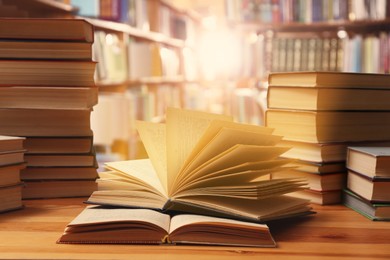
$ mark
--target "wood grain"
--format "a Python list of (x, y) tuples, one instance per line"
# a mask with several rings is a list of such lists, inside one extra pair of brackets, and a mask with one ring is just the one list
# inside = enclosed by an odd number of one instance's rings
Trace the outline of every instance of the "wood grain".
[(85, 206), (83, 198), (74, 198), (70, 199), (34, 200), (25, 200), (25, 208), (17, 211), (0, 214), (0, 259), (7, 259), (142, 259), (178, 259), (182, 260), (201, 259), (229, 259), (264, 258), (268, 260), (279, 259), (390, 259), (390, 222), (372, 222), (359, 214), (341, 205), (329, 206), (315, 206), (316, 214), (312, 216), (300, 219), (281, 221), (273, 223), (270, 226), (273, 235), (278, 244), (277, 248), (212, 247), (200, 246), (178, 246), (92, 245), (73, 245), (55, 244), (65, 227)]

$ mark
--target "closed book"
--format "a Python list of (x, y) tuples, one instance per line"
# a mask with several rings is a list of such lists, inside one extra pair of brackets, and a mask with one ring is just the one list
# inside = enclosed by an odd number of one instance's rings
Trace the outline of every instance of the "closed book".
[(390, 89), (389, 80), (390, 76), (385, 74), (367, 73), (338, 72), (326, 71), (303, 71), (301, 72), (289, 72), (271, 73), (268, 78), (269, 86), (287, 86), (310, 87), (324, 87), (355, 88), (385, 89)]
[(332, 110), (377, 111), (390, 111), (390, 90), (378, 89), (363, 89), (341, 88), (309, 87), (296, 87), (270, 86), (268, 90), (268, 107), (272, 109), (287, 109), (310, 110)]
[(93, 136), (62, 136), (58, 137), (28, 137), (25, 139), (24, 146), (26, 150), (26, 154), (80, 154), (91, 153), (93, 148)]
[(347, 155), (347, 150), (348, 146), (390, 146), (390, 141), (382, 141), (360, 142), (343, 142), (321, 143), (312, 143), (293, 141), (282, 140), (278, 145), (283, 146), (291, 147), (291, 149), (282, 154), (282, 157), (287, 158), (313, 162), (319, 163), (340, 162), (345, 162)]
[(371, 202), (351, 191), (346, 188), (343, 192), (343, 204), (361, 214), (371, 220), (378, 221), (390, 221), (390, 202), (384, 203), (379, 203)]
[(92, 43), (88, 42), (68, 42), (27, 40), (0, 39), (0, 59), (42, 59), (57, 60), (61, 59), (66, 60), (92, 60)]
[(5, 152), (16, 151), (23, 150), (24, 148), (24, 143), (25, 139), (24, 137), (8, 136), (0, 135), (0, 153)]
[(351, 170), (370, 177), (390, 177), (390, 146), (374, 147), (367, 147), (349, 146), (347, 152), (347, 168)]
[(376, 177), (370, 178), (364, 175), (349, 170), (347, 180), (347, 188), (362, 197), (369, 201), (374, 202), (390, 202), (390, 195), (389, 191), (390, 187), (390, 177)]
[(271, 175), (273, 179), (288, 178), (301, 178), (307, 180), (307, 185), (310, 190), (321, 191), (329, 191), (340, 190), (345, 187), (346, 179), (346, 172), (342, 172), (325, 174), (318, 174), (291, 169), (287, 171), (283, 171), (272, 173)]
[(18, 185), (9, 186), (0, 188), (0, 199), (1, 197), (0, 204), (0, 213), (9, 211), (19, 209), (23, 207), (21, 190), (22, 190), (22, 185), (18, 184)]
[(20, 171), (26, 167), (26, 165), (21, 163), (17, 164), (14, 164), (0, 167), (0, 187), (12, 186), (20, 184), (21, 180)]
[(76, 87), (78, 86), (70, 87), (48, 86), (15, 86), (5, 87), (0, 87), (0, 108), (18, 108), (31, 109), (86, 109), (91, 108), (98, 103), (98, 87)]
[(20, 179), (24, 181), (43, 180), (95, 180), (98, 176), (97, 170), (97, 166), (89, 167), (79, 167), (71, 166), (69, 167), (27, 167), (21, 170), (20, 175)]
[(287, 110), (279, 110), (271, 109), (266, 111), (266, 124), (268, 127), (275, 128), (275, 134), (284, 136), (285, 140), (316, 143), (339, 142), (353, 142), (390, 140), (390, 113), (386, 112), (379, 112), (353, 111), (349, 112), (341, 111), (309, 111)]
[(94, 30), (92, 25), (83, 19), (61, 19), (39, 18), (31, 18), (27, 19), (19, 18), (2, 18), (0, 24), (0, 39), (23, 39), (46, 40), (78, 41), (81, 42), (93, 42), (93, 34)]
[(96, 63), (92, 61), (70, 60), (13, 60), (7, 59), (9, 60), (0, 60), (0, 87), (5, 86), (70, 86), (91, 87), (95, 86), (94, 77)]
[(0, 134), (6, 135), (25, 136), (44, 136), (46, 137), (51, 136), (92, 136), (92, 131), (90, 127), (90, 117), (91, 111), (90, 109), (80, 110), (63, 110), (41, 109), (0, 109), (0, 122), (7, 122), (0, 125)]
[(91, 195), (91, 193), (97, 189), (97, 185), (95, 180), (48, 180), (50, 181), (42, 180), (35, 181), (24, 181), (24, 187), (22, 191), (22, 199), (43, 199), (54, 198), (77, 197), (87, 197)]

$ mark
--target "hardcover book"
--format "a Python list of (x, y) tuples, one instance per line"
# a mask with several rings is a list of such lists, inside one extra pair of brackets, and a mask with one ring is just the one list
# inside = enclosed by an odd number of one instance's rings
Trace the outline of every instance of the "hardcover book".
[(63, 234), (58, 241), (58, 243), (79, 243), (118, 244), (186, 244), (209, 245), (240, 246), (263, 247), (275, 247), (275, 243), (268, 228), (265, 224), (252, 223), (228, 219), (197, 215), (185, 214), (172, 216), (159, 212), (146, 209), (104, 208), (91, 206), (84, 209), (72, 222), (68, 224)]

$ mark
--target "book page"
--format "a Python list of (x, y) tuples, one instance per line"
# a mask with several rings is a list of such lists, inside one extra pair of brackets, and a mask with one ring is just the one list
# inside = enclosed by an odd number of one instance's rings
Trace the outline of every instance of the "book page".
[[(278, 156), (290, 148), (285, 147), (263, 146), (246, 145), (238, 144), (233, 147), (229, 149), (217, 156), (211, 159), (196, 169), (191, 173), (191, 178), (194, 179), (199, 178), (202, 176), (225, 169), (231, 167), (240, 165), (247, 162), (258, 162), (258, 161), (274, 159)], [(174, 193), (177, 194), (178, 190)]]
[(181, 174), (189, 176), (190, 172), (212, 158), (222, 153), (237, 144), (246, 144), (264, 146), (273, 146), (281, 140), (282, 136), (277, 136), (266, 134), (259, 134), (259, 133), (240, 130), (238, 129), (222, 128), (214, 137), (209, 143), (205, 145), (193, 159), (188, 164)]
[(254, 125), (238, 123), (231, 121), (214, 120), (210, 124), (204, 133), (199, 141), (189, 155), (182, 167), (181, 172), (182, 172), (198, 153), (220, 132), (222, 128), (227, 128), (231, 130), (237, 130), (251, 132), (259, 134), (269, 135), (273, 132), (272, 128)]
[(146, 188), (149, 184), (162, 194), (166, 196), (167, 193), (163, 187), (151, 162), (149, 159), (138, 159), (140, 160), (119, 161), (106, 163), (106, 165), (109, 169), (121, 172), (145, 183)]
[(104, 208), (93, 206), (88, 206), (74, 219), (70, 222), (68, 226), (72, 226), (89, 225), (118, 222), (141, 222), (150, 223), (154, 225), (162, 228), (168, 232), (170, 224), (170, 216), (153, 210), (143, 209), (137, 209), (115, 208)]
[(212, 114), (204, 112), (184, 110), (172, 108), (168, 108), (167, 113), (167, 122), (166, 127), (167, 141), (167, 161), (168, 183), (168, 194), (170, 195), (172, 192), (171, 188), (178, 173), (183, 164), (200, 138), (213, 120), (220, 120), (233, 121), (232, 117), (223, 115)]
[(165, 191), (165, 194), (168, 194), (167, 164), (167, 160), (166, 155), (167, 154), (166, 147), (166, 129), (165, 124), (159, 124), (150, 122), (138, 121), (136, 123), (136, 127), (139, 133), (141, 139), (144, 145), (148, 155), (154, 167), (158, 177)]
[(223, 218), (218, 218), (209, 216), (197, 215), (187, 214), (183, 214), (181, 215), (177, 215), (171, 218), (170, 232), (169, 233), (173, 232), (179, 228), (184, 226), (202, 223), (213, 223), (222, 225), (226, 225), (228, 227), (233, 225), (236, 226), (242, 226), (251, 227), (255, 229), (262, 230), (268, 230), (268, 229), (267, 225), (241, 221)]

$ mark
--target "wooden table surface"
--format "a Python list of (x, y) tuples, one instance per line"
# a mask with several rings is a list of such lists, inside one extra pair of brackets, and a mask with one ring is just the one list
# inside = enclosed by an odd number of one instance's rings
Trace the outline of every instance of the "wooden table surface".
[(154, 259), (180, 260), (227, 259), (300, 259), (390, 259), (390, 222), (372, 222), (359, 214), (341, 205), (329, 206), (313, 206), (318, 214), (297, 220), (283, 222), (271, 226), (272, 233), (278, 244), (278, 248), (263, 248), (184, 246), (104, 245), (75, 245), (55, 244), (65, 227), (85, 206), (82, 198), (73, 198), (71, 199), (34, 200), (25, 201), (25, 208), (21, 210), (0, 214), (0, 259)]

